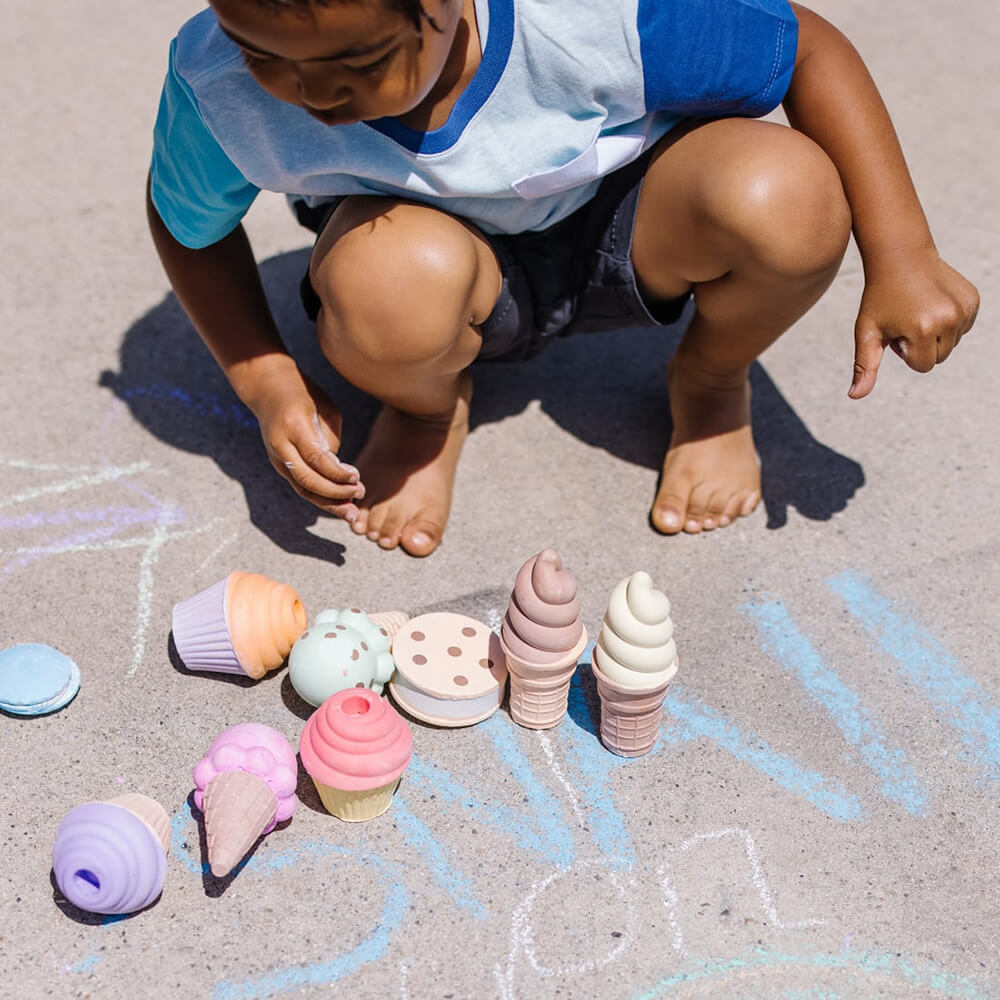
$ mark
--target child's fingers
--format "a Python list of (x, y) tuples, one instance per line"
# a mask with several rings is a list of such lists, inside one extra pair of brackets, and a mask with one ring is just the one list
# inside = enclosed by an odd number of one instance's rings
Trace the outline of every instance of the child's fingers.
[[(364, 494), (364, 487), (359, 481), (356, 470), (351, 467), (345, 467), (332, 455), (333, 460), (336, 464), (331, 467), (329, 460), (331, 456), (323, 456), (322, 472), (318, 471), (312, 463), (316, 458), (299, 455), (284, 462), (287, 478), (307, 493), (327, 501), (341, 502), (361, 499)], [(337, 480), (332, 479), (333, 474), (337, 476)]]
[(353, 501), (339, 501), (313, 493), (303, 487), (293, 479), (287, 478), (290, 484), (297, 495), (313, 504), (320, 509), (334, 516), (342, 518), (352, 524), (358, 517), (358, 508)]
[(855, 332), (855, 354), (853, 379), (848, 394), (850, 398), (859, 399), (868, 395), (875, 386), (878, 370), (884, 353), (885, 343), (881, 330), (873, 323), (859, 319)]

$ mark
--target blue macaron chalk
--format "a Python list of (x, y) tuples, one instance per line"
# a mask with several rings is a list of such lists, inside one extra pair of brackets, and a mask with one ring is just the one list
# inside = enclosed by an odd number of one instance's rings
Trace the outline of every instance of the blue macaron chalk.
[(39, 643), (24, 643), (0, 651), (0, 710), (17, 715), (32, 716), (53, 712), (67, 705), (76, 696), (80, 686), (80, 671), (75, 662), (66, 655), (47, 645)]

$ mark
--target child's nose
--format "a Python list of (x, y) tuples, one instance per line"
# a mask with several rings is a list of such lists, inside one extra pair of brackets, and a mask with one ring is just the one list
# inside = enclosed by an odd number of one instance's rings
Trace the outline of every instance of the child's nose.
[(350, 90), (346, 83), (327, 67), (299, 67), (297, 75), (297, 94), (301, 103), (318, 110), (330, 110), (347, 102), (350, 97)]

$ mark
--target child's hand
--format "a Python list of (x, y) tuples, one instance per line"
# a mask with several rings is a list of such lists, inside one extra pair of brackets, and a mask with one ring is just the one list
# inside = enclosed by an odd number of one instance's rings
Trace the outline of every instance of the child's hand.
[(359, 513), (354, 501), (362, 499), (365, 490), (356, 467), (340, 461), (336, 454), (340, 441), (341, 417), (338, 409), (319, 387), (298, 370), (294, 363), (271, 372), (254, 397), (252, 408), (258, 420), (268, 457), (274, 467), (289, 483), (297, 494), (325, 511), (353, 522)]
[(887, 345), (915, 371), (926, 372), (947, 358), (960, 339), (973, 326), (979, 306), (979, 295), (975, 287), (941, 259), (934, 247), (915, 251), (902, 251), (883, 257), (876, 262), (866, 261), (866, 284), (855, 329), (855, 353), (854, 376), (848, 395), (855, 399), (865, 397), (873, 389), (884, 350)]

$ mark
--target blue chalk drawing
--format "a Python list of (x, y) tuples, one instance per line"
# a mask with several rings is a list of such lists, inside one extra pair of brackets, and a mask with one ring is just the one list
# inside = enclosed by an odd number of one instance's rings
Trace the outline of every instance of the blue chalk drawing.
[[(697, 991), (699, 996), (724, 996), (727, 981), (762, 979), (767, 981), (765, 996), (770, 1000), (789, 1000), (803, 994), (800, 989), (778, 992), (782, 988), (773, 978), (804, 971), (817, 977), (826, 974), (837, 975), (833, 993), (827, 986), (805, 994), (810, 1000), (829, 997), (839, 1000), (853, 1000), (874, 995), (874, 979), (884, 979), (892, 987), (892, 997), (912, 996), (916, 1000), (990, 1000), (997, 995), (994, 989), (978, 985), (969, 978), (948, 973), (932, 963), (915, 961), (881, 951), (801, 954), (789, 954), (758, 947), (751, 955), (726, 960), (702, 962), (663, 979), (649, 990), (633, 995), (629, 1000), (651, 1000), (671, 996), (684, 997), (684, 986), (703, 987)], [(749, 996), (744, 982), (740, 988), (740, 997)]]
[[(567, 760), (574, 768), (574, 788), (579, 794), (587, 816), (587, 827), (599, 851), (605, 858), (618, 860), (622, 867), (631, 868), (635, 866), (635, 852), (624, 818), (614, 803), (612, 777), (619, 768), (633, 762), (608, 752), (601, 744), (592, 726), (579, 724), (583, 720), (589, 722), (592, 718), (585, 691), (581, 681), (581, 674), (578, 669), (571, 682), (568, 713), (554, 733), (557, 737)], [(593, 643), (584, 654), (583, 662), (589, 662)]]
[(85, 957), (70, 968), (69, 971), (76, 974), (86, 973), (91, 971), (103, 960), (104, 956), (98, 953), (94, 953)]
[[(385, 955), (392, 935), (402, 926), (409, 909), (409, 895), (405, 887), (402, 868), (370, 851), (360, 854), (324, 841), (309, 841), (287, 851), (264, 850), (260, 856), (255, 854), (235, 869), (253, 871), (266, 876), (302, 862), (332, 860), (334, 864), (348, 862), (368, 867), (378, 874), (385, 892), (384, 908), (372, 931), (354, 948), (329, 960), (280, 969), (239, 982), (220, 981), (213, 990), (213, 1000), (254, 1000), (313, 985), (332, 984)], [(193, 874), (207, 873), (211, 870), (197, 859), (185, 835), (185, 829), (194, 819), (188, 802), (171, 823), (171, 850)]]
[(860, 820), (867, 816), (858, 797), (848, 792), (838, 783), (802, 766), (792, 759), (771, 749), (764, 741), (727, 720), (682, 687), (674, 684), (663, 707), (676, 721), (677, 725), (669, 727), (663, 733), (664, 742), (673, 744), (706, 736), (739, 760), (754, 767), (786, 789), (803, 797), (814, 806), (832, 818), (842, 822)]
[(118, 395), (123, 401), (147, 400), (170, 403), (180, 405), (198, 417), (203, 417), (230, 422), (242, 427), (256, 429), (259, 425), (250, 411), (237, 402), (224, 402), (214, 395), (203, 393), (193, 394), (177, 386), (168, 384), (152, 384), (144, 386), (133, 386), (120, 389)]
[(845, 601), (850, 612), (861, 624), (880, 649), (898, 663), (902, 672), (923, 694), (957, 732), (965, 748), (965, 756), (978, 760), (992, 781), (1000, 781), (1000, 713), (985, 690), (971, 677), (960, 670), (956, 661), (928, 631), (902, 615), (858, 573), (846, 572), (829, 579), (828, 586)]
[(213, 1000), (254, 1000), (292, 991), (307, 986), (332, 985), (368, 964), (379, 960), (387, 953), (392, 936), (402, 925), (409, 909), (409, 896), (404, 886), (402, 868), (371, 853), (359, 855), (333, 845), (318, 842), (303, 848), (313, 852), (315, 856), (339, 856), (372, 869), (379, 875), (385, 894), (385, 904), (376, 924), (366, 937), (354, 948), (327, 961), (291, 966), (238, 982), (219, 981), (212, 993)]
[(562, 817), (562, 805), (535, 776), (528, 761), (518, 743), (509, 720), (494, 717), (478, 726), (492, 737), (498, 760), (491, 765), (496, 771), (505, 767), (520, 784), (519, 790), (527, 801), (522, 809), (508, 807), (470, 791), (448, 772), (414, 754), (407, 772), (408, 802), (413, 802), (412, 790), (417, 789), (435, 796), (446, 803), (460, 806), (468, 822), (490, 826), (512, 839), (521, 847), (531, 851), (553, 865), (566, 867), (574, 860), (575, 850), (572, 836)]
[(393, 806), (393, 820), (408, 846), (424, 859), (434, 879), (448, 894), (456, 905), (471, 912), (478, 920), (485, 920), (489, 914), (482, 902), (474, 895), (469, 878), (458, 869), (448, 849), (440, 844), (428, 826), (407, 808), (402, 793), (397, 793)]
[(756, 624), (764, 639), (764, 648), (776, 658), (784, 670), (798, 680), (811, 698), (824, 707), (847, 741), (858, 749), (863, 761), (879, 777), (885, 796), (916, 816), (926, 813), (927, 792), (902, 750), (887, 746), (879, 723), (871, 716), (857, 692), (848, 687), (832, 668), (826, 665), (807, 638), (800, 632), (784, 605), (776, 600), (744, 607), (744, 613)]

